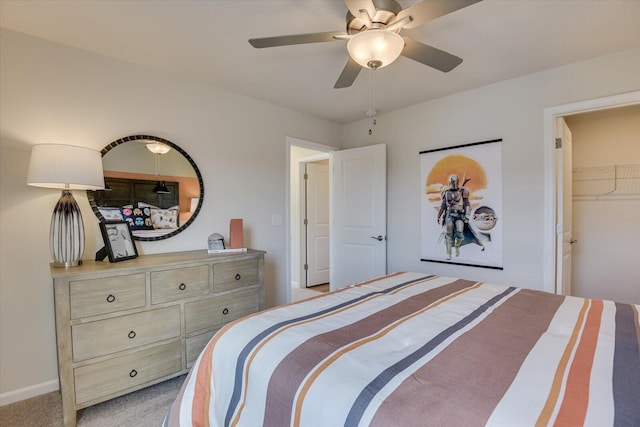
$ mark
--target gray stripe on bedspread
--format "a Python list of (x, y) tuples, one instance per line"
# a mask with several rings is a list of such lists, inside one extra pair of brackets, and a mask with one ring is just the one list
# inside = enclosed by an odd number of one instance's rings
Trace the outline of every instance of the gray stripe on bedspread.
[(436, 276), (432, 275), (426, 275), (382, 290), (369, 293), (353, 299), (322, 310), (275, 324), (255, 336), (243, 349), (239, 354), (235, 372), (234, 388), (227, 412), (225, 418), (225, 426), (229, 426), (240, 400), (243, 386), (243, 374), (246, 361), (254, 348), (264, 339), (278, 330), (294, 323), (304, 321), (336, 311), (376, 295), (390, 293), (405, 286)]
[(475, 326), (458, 337), (432, 359), (411, 374), (388, 396), (378, 409), (370, 425), (377, 427), (396, 425), (405, 427), (425, 425), (424, 420), (434, 426), (485, 426), (496, 407), (517, 376), (524, 362), (541, 337), (546, 333), (565, 297), (525, 289), (520, 291), (498, 306)]
[(480, 306), (463, 319), (444, 330), (423, 346), (397, 363), (388, 368), (366, 386), (365, 386), (360, 394), (356, 399), (345, 421), (345, 426), (358, 426), (365, 411), (380, 390), (384, 387), (398, 374), (416, 362), (434, 349), (456, 332), (463, 328), (483, 314), (489, 308), (513, 292), (517, 288), (509, 287), (508, 289), (492, 298)]
[(341, 348), (375, 334), (399, 320), (412, 315), (440, 299), (470, 287), (477, 283), (469, 280), (458, 279), (448, 284), (414, 295), (374, 313), (357, 321), (312, 337), (290, 352), (279, 364), (273, 373), (270, 380), (267, 393), (264, 423), (263, 427), (277, 427), (290, 425), (295, 397), (301, 384), (308, 374), (327, 357)]
[(634, 309), (628, 304), (616, 303), (616, 330), (613, 375), (613, 389), (615, 413), (614, 418), (614, 426), (620, 427), (635, 426), (640, 426), (640, 352), (638, 340), (638, 334)]

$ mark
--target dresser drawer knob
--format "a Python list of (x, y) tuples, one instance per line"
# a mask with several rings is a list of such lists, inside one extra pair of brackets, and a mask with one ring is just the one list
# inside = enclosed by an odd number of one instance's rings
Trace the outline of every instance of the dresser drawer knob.
[(182, 283), (179, 285), (179, 289), (183, 291), (186, 289), (186, 285), (183, 283)]
[(235, 275), (235, 280), (239, 280), (241, 279), (241, 275), (239, 273)]
[(107, 302), (110, 303), (114, 302), (116, 298), (115, 297), (114, 295), (110, 294), (109, 294), (106, 299)]
[(132, 330), (128, 334), (128, 338), (132, 339), (135, 338), (136, 334), (136, 332)]
[(229, 313), (229, 309), (228, 308), (224, 308), (222, 312), (224, 314), (222, 315), (227, 315)]
[(134, 369), (132, 369), (129, 374), (130, 377), (133, 378), (137, 375), (138, 372)]

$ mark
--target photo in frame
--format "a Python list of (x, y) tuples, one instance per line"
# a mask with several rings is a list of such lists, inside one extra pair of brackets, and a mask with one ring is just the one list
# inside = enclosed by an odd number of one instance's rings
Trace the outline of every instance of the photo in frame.
[(426, 261), (498, 269), (502, 270), (502, 179), (501, 156), (502, 138), (474, 143), (425, 151), (420, 152), (421, 175), (421, 260)]
[(130, 226), (127, 221), (111, 221), (107, 222), (100, 222), (100, 226), (108, 258), (110, 262), (116, 262), (134, 258), (138, 256), (137, 250), (131, 234)]

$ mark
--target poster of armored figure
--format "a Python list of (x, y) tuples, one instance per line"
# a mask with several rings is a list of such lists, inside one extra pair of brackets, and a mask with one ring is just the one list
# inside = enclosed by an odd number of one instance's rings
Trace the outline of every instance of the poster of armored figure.
[(502, 202), (501, 139), (492, 140), (420, 152), (421, 174), (421, 215), (422, 219), (421, 260), (487, 268), (502, 269)]

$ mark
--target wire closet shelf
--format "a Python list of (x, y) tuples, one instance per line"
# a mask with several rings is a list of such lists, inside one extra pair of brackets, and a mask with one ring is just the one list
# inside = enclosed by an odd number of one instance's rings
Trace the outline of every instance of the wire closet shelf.
[(577, 167), (572, 170), (573, 192), (573, 198), (594, 198), (598, 199), (603, 198), (640, 198), (640, 163), (632, 163), (628, 164), (617, 164), (602, 166)]

